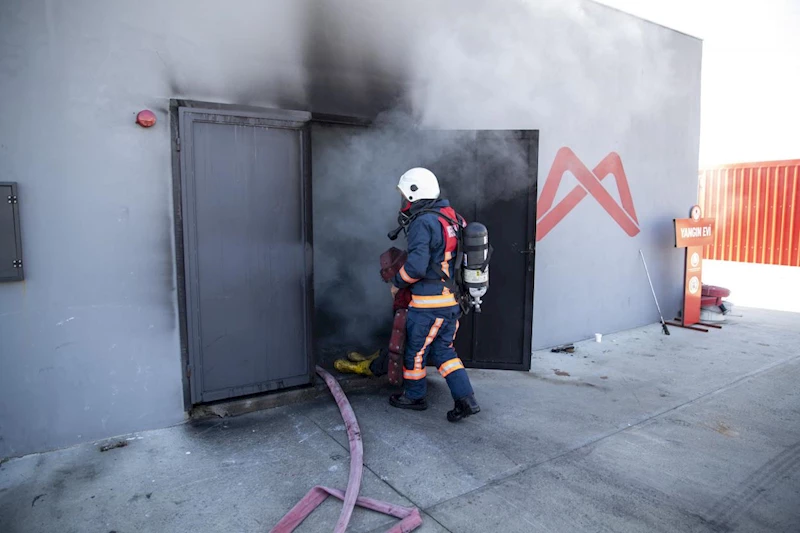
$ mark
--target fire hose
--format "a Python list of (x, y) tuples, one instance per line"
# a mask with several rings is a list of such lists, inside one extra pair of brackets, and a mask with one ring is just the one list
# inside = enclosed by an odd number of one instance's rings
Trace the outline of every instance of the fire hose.
[(344, 533), (350, 521), (355, 505), (401, 519), (401, 521), (388, 530), (387, 533), (409, 533), (421, 525), (422, 519), (418, 509), (399, 506), (385, 502), (359, 496), (363, 470), (363, 446), (360, 429), (354, 412), (345, 394), (334, 377), (318, 365), (315, 372), (324, 379), (338, 406), (347, 430), (350, 452), (350, 468), (348, 484), (345, 491), (319, 486), (313, 487), (280, 521), (271, 531), (271, 533), (291, 533), (330, 495), (343, 501), (343, 507), (334, 530), (335, 533)]

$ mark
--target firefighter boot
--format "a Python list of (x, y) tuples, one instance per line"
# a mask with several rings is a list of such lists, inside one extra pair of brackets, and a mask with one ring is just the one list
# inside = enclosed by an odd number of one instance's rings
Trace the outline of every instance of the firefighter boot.
[(371, 360), (367, 359), (356, 363), (346, 359), (337, 359), (334, 363), (335, 369), (343, 373), (351, 373), (366, 376), (374, 376), (370, 368)]
[(389, 402), (394, 407), (402, 409), (408, 409), (420, 411), (427, 409), (427, 401), (425, 398), (415, 399), (410, 399), (405, 396), (405, 394), (395, 394), (390, 396)]
[(358, 352), (353, 351), (347, 353), (347, 359), (352, 362), (372, 361), (378, 358), (380, 354), (380, 350), (378, 350), (370, 355), (365, 355)]
[(476, 414), (480, 412), (480, 408), (473, 395), (469, 395), (469, 396), (455, 401), (455, 405), (453, 410), (447, 412), (447, 420), (451, 422), (456, 422), (471, 415)]

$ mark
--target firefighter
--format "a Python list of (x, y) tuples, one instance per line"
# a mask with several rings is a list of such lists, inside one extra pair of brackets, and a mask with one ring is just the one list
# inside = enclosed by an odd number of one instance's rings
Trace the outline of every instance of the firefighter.
[(398, 186), (405, 204), (400, 213), (399, 220), (406, 232), (408, 244), (408, 259), (392, 281), (392, 293), (410, 287), (412, 296), (407, 317), (403, 376), (404, 388), (403, 393), (390, 396), (390, 404), (396, 408), (418, 410), (427, 410), (426, 364), (429, 357), (447, 383), (455, 403), (454, 409), (447, 413), (447, 420), (455, 422), (480, 411), (467, 373), (453, 346), (462, 309), (443, 277), (452, 277), (457, 267), (454, 259), (457, 246), (457, 227), (436, 214), (440, 213), (452, 221), (463, 222), (446, 200), (440, 199), (440, 188), (436, 177), (429, 169), (413, 168), (401, 176)]

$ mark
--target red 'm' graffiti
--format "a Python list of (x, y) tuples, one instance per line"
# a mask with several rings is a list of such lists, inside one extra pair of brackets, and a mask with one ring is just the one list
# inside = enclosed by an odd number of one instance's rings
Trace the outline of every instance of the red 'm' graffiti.
[[(627, 179), (619, 155), (614, 152), (609, 154), (591, 171), (582, 163), (571, 149), (563, 147), (558, 152), (546, 180), (537, 204), (537, 215), (536, 240), (540, 241), (573, 209), (589, 194), (598, 202), (628, 235), (632, 237), (638, 234), (640, 230)], [(564, 175), (568, 170), (576, 177), (579, 183), (563, 200), (553, 207), (558, 188)], [(600, 182), (609, 175), (613, 175), (620, 195), (621, 205), (620, 207)]]

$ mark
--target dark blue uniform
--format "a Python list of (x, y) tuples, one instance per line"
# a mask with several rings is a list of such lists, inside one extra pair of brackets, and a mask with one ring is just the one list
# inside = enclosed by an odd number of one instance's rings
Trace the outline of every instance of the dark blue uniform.
[[(404, 361), (404, 395), (410, 399), (420, 399), (426, 396), (426, 367), (428, 355), (447, 382), (454, 400), (459, 400), (474, 393), (463, 364), (452, 346), (458, 329), (461, 311), (457, 301), (437, 271), (436, 266), (447, 276), (453, 276), (457, 242), (455, 229), (447, 221), (433, 213), (425, 213), (416, 217), (407, 228), (408, 260), (392, 282), (399, 288), (411, 287), (412, 296), (407, 319), (407, 334)], [(458, 217), (446, 200), (438, 200), (432, 207), (456, 221)]]

